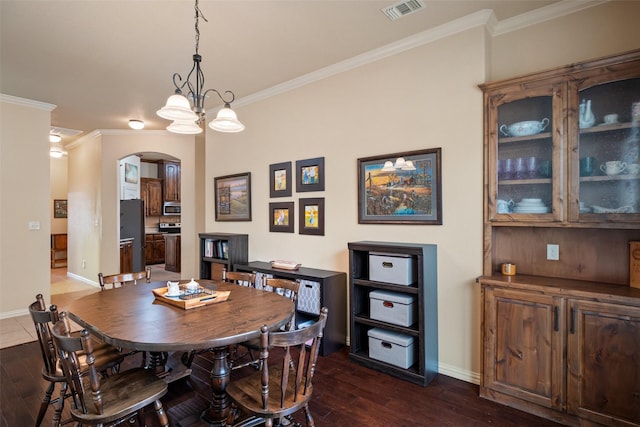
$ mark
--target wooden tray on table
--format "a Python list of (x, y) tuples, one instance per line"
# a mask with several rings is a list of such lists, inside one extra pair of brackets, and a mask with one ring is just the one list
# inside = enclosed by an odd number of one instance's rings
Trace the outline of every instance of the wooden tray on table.
[(226, 301), (230, 295), (230, 291), (214, 291), (200, 287), (199, 292), (194, 293), (182, 290), (182, 294), (178, 296), (173, 296), (169, 297), (165, 295), (168, 290), (166, 287), (158, 288), (152, 290), (157, 300), (185, 309), (190, 309)]

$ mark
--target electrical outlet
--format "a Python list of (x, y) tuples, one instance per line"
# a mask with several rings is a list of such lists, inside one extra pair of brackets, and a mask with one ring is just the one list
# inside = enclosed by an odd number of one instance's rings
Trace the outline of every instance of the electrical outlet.
[(82, 260), (82, 268), (83, 270), (86, 269), (86, 260)]
[(38, 221), (29, 221), (28, 227), (29, 225), (29, 230), (40, 230), (40, 222)]
[(553, 260), (558, 261), (559, 259), (559, 245), (555, 244), (547, 244), (547, 260)]

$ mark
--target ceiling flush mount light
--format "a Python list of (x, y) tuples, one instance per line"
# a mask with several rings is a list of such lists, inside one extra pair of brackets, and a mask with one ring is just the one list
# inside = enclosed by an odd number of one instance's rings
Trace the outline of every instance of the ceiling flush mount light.
[(57, 143), (61, 142), (62, 139), (60, 135), (54, 134), (50, 134), (49, 139), (51, 143)]
[(139, 130), (143, 129), (145, 125), (143, 121), (134, 119), (130, 119), (132, 120), (129, 120), (129, 126), (130, 128), (135, 130)]
[[(199, 20), (201, 16), (207, 22), (199, 8), (199, 0), (195, 0), (195, 53), (193, 57), (193, 65), (184, 82), (180, 73), (173, 73), (173, 83), (175, 87), (175, 93), (168, 98), (166, 105), (157, 111), (157, 115), (165, 119), (174, 121), (166, 129), (172, 132), (177, 133), (193, 134), (203, 132), (200, 126), (207, 116), (204, 107), (204, 100), (210, 92), (216, 93), (225, 105), (219, 112), (217, 116), (209, 125), (212, 129), (222, 132), (239, 132), (244, 130), (244, 126), (237, 118), (235, 113), (230, 106), (235, 99), (235, 94), (231, 91), (225, 91), (224, 96), (216, 89), (204, 90), (204, 75), (200, 67), (203, 58), (198, 54), (200, 33), (199, 28)], [(183, 95), (183, 90), (188, 90), (187, 96)], [(189, 100), (193, 102), (192, 107)]]

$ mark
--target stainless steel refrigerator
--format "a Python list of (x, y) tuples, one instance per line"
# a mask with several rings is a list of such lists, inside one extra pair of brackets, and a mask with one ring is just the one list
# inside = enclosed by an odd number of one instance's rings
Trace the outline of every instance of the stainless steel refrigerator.
[(132, 247), (133, 252), (132, 261), (133, 271), (143, 271), (145, 268), (145, 219), (144, 204), (142, 200), (138, 199), (120, 200), (120, 239), (133, 238)]

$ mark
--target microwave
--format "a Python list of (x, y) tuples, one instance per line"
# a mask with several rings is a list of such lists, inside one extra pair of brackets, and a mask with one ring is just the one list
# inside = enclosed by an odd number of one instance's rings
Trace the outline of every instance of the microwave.
[(181, 207), (180, 203), (174, 202), (164, 202), (163, 207), (163, 215), (165, 216), (176, 215), (180, 215), (181, 213)]

